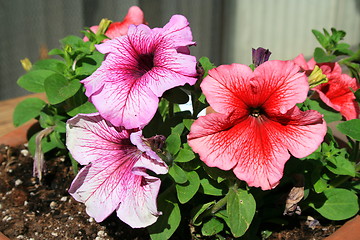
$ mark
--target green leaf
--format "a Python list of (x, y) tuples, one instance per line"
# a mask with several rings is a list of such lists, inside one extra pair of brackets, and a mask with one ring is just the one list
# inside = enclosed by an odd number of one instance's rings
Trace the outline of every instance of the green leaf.
[(74, 35), (70, 35), (60, 40), (60, 44), (61, 42), (62, 46), (69, 45), (74, 48), (77, 48), (85, 45), (85, 43), (82, 39), (82, 38), (79, 37)]
[(226, 207), (228, 218), (229, 227), (234, 237), (239, 237), (245, 234), (251, 223), (255, 213), (256, 207), (256, 203), (252, 195), (246, 191), (241, 189), (230, 188), (228, 194), (227, 206)]
[(319, 48), (315, 48), (314, 54), (314, 58), (317, 63), (330, 62), (334, 61), (336, 58), (336, 56), (331, 55), (327, 55), (324, 51), (323, 49)]
[(175, 182), (181, 184), (186, 183), (188, 179), (187, 176), (186, 172), (180, 167), (176, 164), (174, 163), (170, 166), (168, 174), (173, 178)]
[(172, 134), (176, 134), (181, 135), (184, 129), (184, 125), (183, 123), (179, 123), (179, 124), (172, 128), (171, 127), (171, 132)]
[(223, 185), (220, 184), (214, 180), (206, 178), (203, 178), (200, 180), (201, 188), (202, 186), (201, 191), (205, 194), (215, 196), (223, 196), (224, 194), (224, 190)]
[(155, 223), (147, 228), (149, 232), (150, 236), (152, 240), (160, 240), (169, 239), (179, 226), (181, 220), (181, 216), (180, 209), (177, 203), (172, 201), (168, 199), (166, 195), (160, 195), (158, 202), (159, 209), (162, 213), (162, 214)]
[(57, 74), (53, 74), (46, 79), (44, 83), (44, 86), (49, 103), (53, 104), (57, 104), (62, 102), (66, 100), (76, 94), (76, 92), (80, 89), (81, 85), (79, 81), (75, 79), (76, 80), (68, 81), (63, 75)]
[(193, 209), (191, 213), (192, 219), (192, 224), (195, 226), (199, 226), (202, 224), (202, 220), (205, 214), (206, 216), (207, 214), (207, 212), (211, 210), (211, 208), (216, 202), (217, 201), (212, 201), (198, 206)]
[(194, 159), (195, 157), (195, 155), (193, 151), (188, 149), (180, 149), (179, 153), (177, 155), (174, 160), (176, 162), (188, 162)]
[(310, 109), (315, 110), (319, 112), (324, 115), (324, 118), (327, 123), (333, 122), (335, 121), (339, 121), (342, 119), (342, 115), (338, 112), (332, 109), (322, 102), (321, 102), (314, 100), (307, 99), (306, 101), (308, 104), (310, 108)]
[(46, 104), (47, 103), (42, 100), (37, 98), (28, 98), (19, 103), (16, 107), (13, 114), (13, 122), (16, 127), (20, 126), (21, 125), (30, 120), (39, 116), (42, 109)]
[(320, 31), (316, 30), (313, 29), (312, 32), (315, 36), (317, 40), (321, 45), (323, 48), (327, 49), (329, 45), (329, 41), (327, 37), (323, 35)]
[(187, 202), (195, 195), (199, 188), (200, 184), (200, 179), (198, 175), (195, 171), (190, 171), (192, 172), (186, 172), (188, 181), (186, 183), (182, 184), (176, 184), (177, 195), (180, 203), (184, 204)]
[(208, 71), (216, 67), (215, 65), (211, 63), (209, 59), (206, 57), (201, 57), (199, 60), (200, 63), (204, 70), (204, 73), (203, 78), (204, 78), (208, 75)]
[(358, 213), (359, 209), (358, 198), (356, 194), (350, 190), (338, 188), (332, 188), (324, 191), (321, 196), (316, 195), (313, 202), (309, 204), (312, 207), (317, 211), (324, 217), (331, 220), (344, 220), (349, 218), (353, 216)]
[(181, 87), (177, 87), (168, 90), (164, 92), (163, 97), (169, 101), (170, 102), (180, 104), (184, 104), (188, 102), (189, 100), (189, 95), (185, 92), (183, 91)]
[(78, 67), (75, 70), (76, 75), (83, 75), (88, 76), (92, 74), (101, 64), (104, 59), (104, 54), (101, 53), (97, 51), (94, 51), (92, 55), (87, 56), (81, 59), (77, 64)]
[(351, 119), (353, 120), (346, 121), (338, 124), (336, 127), (339, 131), (348, 136), (358, 141), (360, 141), (360, 119)]
[(350, 45), (345, 43), (339, 43), (341, 44), (337, 44), (337, 45), (334, 50), (335, 50), (334, 54), (338, 56), (341, 55), (349, 55), (349, 56), (353, 54), (353, 52), (349, 49)]
[(184, 126), (190, 131), (191, 125), (193, 124), (194, 120), (195, 119), (183, 119)]
[(212, 218), (203, 224), (201, 231), (203, 236), (212, 236), (222, 231), (224, 227), (224, 225), (221, 221), (214, 217)]
[(32, 72), (34, 70), (50, 70), (58, 73), (62, 73), (65, 71), (66, 67), (65, 63), (62, 61), (55, 59), (43, 59), (45, 60), (40, 60), (35, 63), (32, 68)]
[(85, 103), (79, 106), (74, 108), (69, 111), (67, 111), (67, 114), (72, 117), (80, 113), (92, 113), (97, 112), (97, 110), (94, 105), (90, 102), (85, 102)]
[(328, 158), (328, 160), (330, 163), (326, 165), (327, 169), (336, 174), (342, 175), (346, 175), (350, 176), (355, 177), (356, 172), (354, 164), (347, 158), (343, 156), (339, 155), (340, 156), (333, 156)]
[(356, 98), (356, 100), (359, 104), (360, 102), (360, 89), (358, 89), (354, 94)]
[(48, 55), (58, 55), (62, 57), (64, 56), (64, 51), (60, 49), (55, 48), (55, 49), (50, 50), (48, 53)]
[(44, 82), (47, 78), (55, 73), (54, 71), (48, 70), (33, 70), (23, 75), (18, 79), (17, 84), (28, 91), (38, 93), (43, 92), (45, 91), (44, 86)]
[(337, 43), (345, 37), (346, 33), (345, 31), (339, 30), (334, 29), (336, 28), (331, 28), (332, 35), (331, 36), (331, 40), (336, 43)]
[(166, 142), (166, 150), (172, 154), (173, 155), (175, 155), (180, 149), (181, 143), (181, 139), (179, 134), (171, 134), (171, 135), (167, 137)]

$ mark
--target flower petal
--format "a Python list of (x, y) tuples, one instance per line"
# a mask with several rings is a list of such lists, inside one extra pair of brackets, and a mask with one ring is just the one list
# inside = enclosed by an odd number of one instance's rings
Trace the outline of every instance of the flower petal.
[(247, 110), (249, 104), (236, 96), (244, 96), (244, 99), (249, 99), (251, 90), (249, 85), (247, 84), (250, 80), (252, 76), (253, 72), (248, 66), (240, 64), (233, 64), (229, 65), (222, 65), (216, 68), (209, 70), (208, 76), (204, 78), (200, 86), (206, 98), (210, 105), (216, 112), (229, 114), (234, 111), (241, 112), (238, 114), (244, 114)]
[(356, 97), (352, 91), (359, 89), (359, 85), (356, 79), (344, 74), (337, 75), (339, 76), (333, 75), (330, 77), (328, 82), (320, 85), (314, 88), (314, 89), (319, 95), (322, 101), (330, 107), (340, 112), (344, 116), (346, 120), (357, 119), (360, 112), (359, 105), (356, 101)]
[(124, 148), (131, 144), (129, 137), (132, 131), (122, 129), (124, 128), (111, 126), (109, 122), (105, 120), (97, 113), (91, 114), (79, 114), (67, 121), (67, 132), (66, 145), (72, 155), (80, 164), (85, 165), (107, 155), (109, 159), (114, 158), (118, 153), (118, 151), (122, 151), (121, 146)]
[[(74, 180), (68, 192), (78, 201), (85, 203), (87, 213), (98, 222), (102, 221), (107, 217), (115, 210), (117, 210), (119, 218), (133, 228), (147, 227), (156, 221), (159, 214), (156, 205), (156, 199), (160, 185), (160, 180), (154, 177), (148, 176), (143, 169), (143, 175), (137, 175), (132, 172), (134, 164), (145, 156), (140, 154), (136, 148), (126, 150), (118, 153), (117, 158), (107, 158), (99, 159), (95, 162), (86, 166), (82, 169)], [(127, 214), (132, 212), (132, 216)]]
[(188, 20), (183, 16), (181, 15), (173, 15), (169, 21), (162, 29), (158, 28), (154, 28), (155, 32), (158, 32), (170, 39), (173, 39), (173, 43), (175, 47), (187, 46), (188, 45), (193, 45), (196, 43), (191, 40), (193, 39), (191, 30), (190, 29)]
[(107, 55), (101, 66), (89, 77), (81, 81), (85, 86), (86, 90), (86, 94), (104, 118), (109, 120), (113, 124), (119, 126), (123, 126), (128, 129), (143, 127), (151, 120), (157, 109), (159, 99), (165, 91), (171, 88), (188, 84), (193, 84), (197, 81), (196, 62), (196, 57), (181, 53), (176, 50), (179, 45), (186, 47), (190, 43), (182, 40), (189, 38), (189, 31), (191, 36), (191, 32), (185, 17), (179, 16), (173, 18), (166, 27), (167, 28), (154, 30), (143, 24), (136, 26), (131, 24), (127, 35), (122, 37), (117, 38), (96, 46), (99, 51)]
[(253, 100), (253, 104), (258, 106), (261, 105), (268, 112), (275, 112), (279, 111), (284, 114), (296, 104), (305, 101), (309, 88), (307, 79), (304, 73), (299, 73), (300, 68), (291, 61), (280, 61), (274, 60), (272, 61), (268, 61), (262, 64), (254, 70), (254, 77), (250, 82), (253, 94), (258, 96)]
[(242, 118), (241, 120), (232, 119), (221, 114), (215, 113), (199, 118), (192, 126), (188, 141), (189, 144), (195, 152), (199, 153), (201, 159), (210, 167), (217, 167), (224, 170), (232, 169), (238, 178), (247, 182), (249, 186), (261, 187), (264, 191), (275, 187), (280, 180), (283, 174), (284, 165), (290, 156), (288, 150), (296, 157), (304, 157), (315, 151), (322, 141), (327, 129), (321, 115), (315, 111), (301, 112), (295, 107), (286, 114), (273, 119), (269, 119), (265, 117), (258, 119), (250, 116)]
[[(93, 114), (80, 114), (69, 120), (67, 126), (67, 145), (72, 155), (79, 163), (84, 164), (91, 163), (82, 169), (74, 180), (68, 192), (78, 201), (85, 202), (87, 213), (99, 222), (104, 220), (108, 216), (115, 210), (117, 210), (119, 218), (126, 223), (135, 228), (149, 226), (155, 222), (160, 213), (157, 211), (156, 200), (160, 185), (160, 180), (147, 174), (147, 169), (156, 173), (167, 173), (167, 166), (143, 141), (141, 131), (127, 130), (122, 127), (115, 127), (101, 117), (97, 112)], [(130, 212), (134, 215), (130, 217), (126, 214)]]

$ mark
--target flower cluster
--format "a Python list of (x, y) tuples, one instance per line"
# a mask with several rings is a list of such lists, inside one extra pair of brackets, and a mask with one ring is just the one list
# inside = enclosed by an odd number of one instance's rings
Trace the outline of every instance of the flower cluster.
[[(154, 116), (158, 106), (159, 98), (168, 89), (186, 84), (194, 84), (197, 78), (196, 65), (196, 58), (189, 54), (188, 46), (194, 45), (191, 32), (186, 18), (180, 15), (173, 16), (168, 23), (162, 28), (151, 29), (143, 23), (143, 13), (136, 7), (132, 7), (122, 23), (110, 25), (106, 34), (112, 39), (96, 46), (97, 50), (107, 56), (100, 67), (90, 76), (82, 81), (86, 89), (86, 94), (99, 112), (95, 114), (79, 114), (67, 122), (67, 146), (71, 154), (80, 164), (85, 165), (74, 180), (69, 191), (72, 196), (77, 200), (85, 203), (88, 214), (101, 222), (115, 210), (121, 220), (133, 227), (145, 227), (154, 223), (160, 214), (157, 210), (156, 199), (160, 185), (159, 178), (148, 175), (146, 169), (160, 175), (167, 173), (167, 166), (150, 147), (150, 141), (142, 136), (142, 130)], [(129, 23), (139, 24), (137, 26)]]
[[(206, 56), (199, 59), (190, 54), (190, 47), (196, 45), (187, 19), (181, 15), (175, 15), (161, 28), (149, 28), (141, 9), (135, 6), (130, 8), (123, 22), (102, 21), (99, 25), (83, 31), (86, 37), (69, 36), (61, 41), (63, 48), (50, 50), (50, 54), (57, 55), (64, 60), (48, 59), (36, 63), (18, 80), (19, 85), (30, 91), (47, 93), (48, 102), (33, 98), (25, 100), (15, 109), (14, 122), (18, 126), (34, 117), (38, 119), (43, 130), (29, 140), (29, 150), (35, 157), (34, 172), (40, 180), (45, 168), (45, 153), (54, 149), (69, 150), (73, 168), (77, 174), (68, 191), (76, 200), (85, 204), (87, 213), (100, 223), (114, 212), (124, 222), (134, 228), (147, 227), (152, 239), (168, 239), (181, 224), (191, 228), (190, 237), (197, 240), (199, 235), (230, 239), (240, 237), (246, 233), (248, 239), (261, 238), (258, 229), (264, 225), (261, 221), (276, 222), (284, 215), (302, 214), (301, 210), (314, 209), (320, 217), (332, 220), (344, 220), (358, 213), (360, 138), (359, 100), (360, 52), (353, 52), (348, 44), (340, 43), (346, 32), (331, 29), (331, 34), (324, 29), (324, 34), (312, 30), (324, 49), (315, 48), (314, 57), (307, 62), (302, 54), (287, 61), (269, 60), (271, 52), (265, 48), (252, 49), (253, 62), (249, 66), (237, 63), (215, 67)], [(343, 149), (332, 130), (346, 134), (348, 141)], [(346, 66), (352, 76), (346, 73), (340, 66)], [(330, 123), (337, 123), (336, 128), (331, 128)], [(78, 163), (84, 166), (77, 172)]]
[[(314, 110), (301, 110), (296, 104), (301, 104), (307, 99), (309, 91), (315, 91), (328, 106), (338, 111), (348, 120), (358, 118), (359, 108), (352, 90), (357, 90), (359, 86), (355, 79), (341, 73), (340, 66), (336, 63), (324, 63), (318, 64), (312, 59), (307, 63), (302, 55), (288, 61), (268, 60), (271, 52), (262, 48), (253, 51), (253, 63), (251, 67), (241, 64), (222, 65), (212, 69), (208, 69), (207, 76), (203, 79), (195, 57), (190, 55), (189, 46), (195, 45), (187, 19), (180, 15), (174, 15), (164, 27), (151, 29), (146, 25), (142, 11), (136, 7), (132, 7), (123, 22), (110, 24), (105, 34), (108, 38), (95, 48), (106, 57), (99, 67), (88, 77), (81, 81), (86, 90), (85, 94), (99, 112), (92, 114), (79, 114), (67, 122), (67, 146), (71, 154), (80, 164), (85, 165), (74, 180), (69, 191), (75, 199), (85, 203), (88, 214), (98, 221), (102, 221), (115, 210), (119, 218), (133, 227), (145, 227), (153, 224), (161, 213), (157, 209), (156, 199), (160, 188), (160, 179), (147, 173), (164, 174), (168, 173), (168, 166), (157, 154), (163, 150), (152, 145), (152, 138), (142, 137), (142, 131), (156, 115), (160, 100), (166, 91), (181, 86), (198, 84), (213, 112), (194, 121), (187, 136), (187, 142), (191, 148), (208, 167), (216, 167), (225, 171), (232, 170), (237, 179), (245, 181), (250, 186), (268, 190), (275, 188), (283, 177), (285, 164), (292, 157), (303, 158), (314, 152), (321, 144), (327, 131), (327, 126), (322, 114)], [(99, 27), (95, 26), (89, 29), (96, 32)], [(160, 137), (160, 145), (164, 145), (164, 138)]]

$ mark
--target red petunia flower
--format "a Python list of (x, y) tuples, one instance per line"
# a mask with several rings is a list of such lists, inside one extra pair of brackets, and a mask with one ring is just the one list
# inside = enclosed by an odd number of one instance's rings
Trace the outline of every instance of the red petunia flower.
[[(113, 39), (120, 36), (126, 35), (129, 27), (131, 24), (135, 25), (146, 24), (143, 11), (138, 7), (137, 6), (134, 6), (130, 7), (126, 16), (123, 20), (122, 22), (115, 22), (111, 23), (106, 31), (105, 35), (111, 39)], [(99, 27), (98, 25), (90, 27), (90, 30), (96, 33)], [(88, 37), (84, 37), (83, 41), (88, 41)], [(104, 42), (108, 40), (109, 39), (105, 39)]]
[(240, 64), (223, 65), (209, 71), (209, 75), (203, 80), (201, 87), (210, 105), (216, 112), (197, 119), (192, 126), (188, 138), (188, 142), (192, 149), (200, 155), (200, 159), (211, 167), (217, 167), (224, 170), (232, 170), (238, 178), (247, 182), (249, 186), (261, 187), (264, 191), (273, 188), (279, 183), (283, 173), (284, 165), (290, 157), (290, 153), (297, 158), (305, 157), (317, 149), (326, 133), (327, 128), (321, 114), (313, 110), (303, 112), (294, 104), (303, 102), (306, 98), (309, 87), (304, 73), (299, 73), (299, 67), (290, 61), (269, 61), (262, 64), (253, 71), (248, 66)]
[(327, 105), (335, 110), (340, 112), (345, 118), (347, 120), (355, 119), (359, 117), (360, 110), (354, 94), (352, 91), (356, 91), (360, 87), (359, 84), (355, 78), (352, 78), (346, 74), (342, 74), (341, 66), (337, 63), (316, 63), (313, 58), (307, 62), (302, 54), (298, 55), (293, 61), (297, 64), (305, 71), (312, 71), (316, 65), (321, 69), (323, 74), (325, 74), (329, 81), (321, 84), (311, 89), (316, 91), (319, 95), (320, 99)]

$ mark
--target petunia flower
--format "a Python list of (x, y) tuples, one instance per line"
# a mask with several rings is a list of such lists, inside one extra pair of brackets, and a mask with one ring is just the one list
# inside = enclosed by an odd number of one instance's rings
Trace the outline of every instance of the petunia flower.
[[(144, 18), (144, 14), (142, 10), (138, 7), (137, 6), (134, 6), (130, 7), (127, 14), (123, 20), (122, 22), (114, 22), (110, 24), (105, 33), (106, 36), (110, 39), (112, 39), (121, 36), (126, 35), (129, 27), (132, 24), (137, 25), (141, 24), (145, 24), (146, 22)], [(90, 27), (90, 30), (95, 33), (98, 31), (99, 26), (95, 25), (95, 26)], [(86, 37), (84, 37), (83, 41), (87, 41), (90, 40)], [(107, 41), (109, 39), (105, 39), (103, 42)]]
[(116, 38), (96, 46), (101, 53), (107, 54), (105, 59), (100, 67), (90, 76), (82, 81), (86, 89), (86, 94), (102, 116), (116, 126), (123, 126), (128, 129), (136, 128), (145, 126), (153, 117), (158, 107), (159, 99), (166, 90), (178, 86), (195, 83), (197, 79), (196, 64), (196, 57), (189, 55), (188, 46), (196, 44), (192, 41), (192, 34), (187, 20), (184, 16), (178, 15), (174, 15), (164, 27), (151, 29), (147, 26), (142, 24), (137, 26), (131, 25), (127, 35), (122, 37)]
[(354, 94), (352, 91), (356, 91), (360, 87), (359, 84), (355, 78), (352, 78), (346, 74), (342, 74), (341, 66), (337, 63), (316, 63), (313, 58), (307, 62), (302, 54), (298, 55), (293, 61), (301, 67), (303, 71), (311, 71), (318, 67), (321, 69), (323, 74), (327, 77), (328, 81), (317, 86), (311, 89), (316, 91), (319, 95), (320, 99), (327, 105), (335, 110), (340, 112), (345, 118), (347, 120), (355, 119), (359, 117), (360, 110)]
[(217, 167), (223, 170), (232, 170), (239, 179), (246, 181), (249, 186), (260, 187), (264, 190), (274, 188), (279, 182), (283, 175), (284, 166), (291, 154), (298, 158), (304, 157), (316, 150), (322, 141), (327, 129), (326, 124), (321, 114), (313, 110), (303, 112), (294, 104), (303, 102), (306, 98), (309, 87), (304, 73), (299, 73), (300, 68), (290, 61), (267, 61), (256, 68), (253, 72), (248, 66), (240, 64), (223, 65), (209, 71), (209, 75), (200, 84), (208, 102), (215, 112), (199, 118), (193, 123), (188, 138), (188, 142), (192, 149), (199, 154), (201, 160), (211, 167)]
[(80, 114), (67, 121), (67, 146), (74, 159), (84, 166), (73, 181), (71, 186), (69, 192), (77, 201), (85, 203), (87, 213), (98, 222), (102, 221), (114, 211), (121, 220), (134, 228), (139, 228), (148, 226), (154, 223), (160, 214), (157, 209), (156, 199), (159, 191), (160, 183), (160, 179), (154, 176), (150, 176), (147, 172), (148, 169), (156, 174), (165, 174), (168, 170), (167, 166), (150, 147), (146, 140), (141, 135), (141, 131), (127, 130), (122, 127), (116, 127), (101, 117), (98, 113), (92, 114)]

